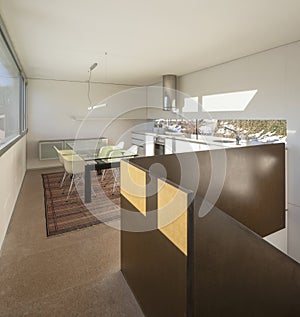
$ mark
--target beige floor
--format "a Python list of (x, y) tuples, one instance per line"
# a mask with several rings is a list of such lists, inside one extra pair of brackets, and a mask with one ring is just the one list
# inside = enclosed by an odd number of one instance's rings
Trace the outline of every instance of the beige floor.
[(132, 316), (144, 316), (120, 272), (120, 235), (118, 231), (103, 224), (53, 237), (46, 237), (41, 173), (54, 171), (50, 170), (43, 171), (38, 170), (27, 172), (2, 251), (0, 259), (0, 316)]

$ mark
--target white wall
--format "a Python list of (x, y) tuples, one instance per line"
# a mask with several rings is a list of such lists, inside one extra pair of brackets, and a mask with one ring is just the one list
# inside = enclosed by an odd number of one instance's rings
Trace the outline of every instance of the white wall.
[(0, 188), (0, 251), (14, 208), (23, 180), (26, 170), (26, 136), (25, 136), (20, 140), (6, 152), (0, 157), (0, 173), (1, 177)]
[[(91, 116), (96, 118), (90, 118), (83, 120), (88, 113), (88, 109), (89, 103), (87, 93), (87, 83), (79, 82), (56, 81), (50, 80), (36, 80), (30, 79), (28, 86), (28, 126), (29, 132), (27, 138), (27, 167), (30, 169), (54, 166), (58, 164), (57, 160), (39, 161), (38, 156), (38, 141), (45, 140), (76, 138), (86, 138), (104, 136), (109, 137), (109, 142), (113, 144), (121, 138), (126, 141), (126, 146), (130, 146), (130, 129), (135, 126), (146, 122), (145, 93), (142, 88), (136, 88), (131, 86), (95, 83), (91, 84), (91, 89), (90, 94), (93, 105), (102, 102), (106, 102), (108, 106), (93, 111)], [(115, 118), (121, 115), (120, 119)]]
[(286, 119), (288, 124), (288, 206), (289, 210), (288, 215), (288, 251), (289, 255), (300, 261), (300, 196), (299, 192), (300, 184), (300, 170), (299, 166), (300, 158), (300, 79), (300, 42), (264, 52), (204, 70), (185, 75), (179, 78), (179, 89), (191, 96), (198, 96), (201, 103), (202, 96), (213, 94), (256, 89), (259, 91), (244, 112), (225, 112), (211, 113), (212, 117), (219, 119), (225, 118), (230, 119)]

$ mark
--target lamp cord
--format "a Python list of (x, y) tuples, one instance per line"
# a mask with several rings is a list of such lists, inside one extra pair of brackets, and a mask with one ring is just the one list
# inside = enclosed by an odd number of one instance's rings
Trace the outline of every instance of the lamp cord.
[(89, 73), (88, 86), (88, 97), (90, 109), (92, 106), (92, 104), (90, 96), (90, 85), (91, 75), (92, 71), (90, 69)]

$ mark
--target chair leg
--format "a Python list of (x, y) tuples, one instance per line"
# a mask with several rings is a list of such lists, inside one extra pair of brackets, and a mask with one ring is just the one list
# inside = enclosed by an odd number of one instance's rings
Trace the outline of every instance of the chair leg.
[(72, 178), (68, 193), (66, 200), (67, 201), (68, 201), (71, 191), (74, 181), (75, 175), (72, 175)]
[(60, 188), (62, 188), (64, 182), (67, 174), (66, 170), (64, 174), (64, 175), (60, 184)]
[(112, 171), (114, 179), (114, 183), (112, 193), (114, 193), (119, 182), (119, 168), (114, 168), (116, 169), (112, 169)]
[(104, 168), (102, 171), (102, 175), (101, 180), (104, 181), (105, 177), (106, 171)]

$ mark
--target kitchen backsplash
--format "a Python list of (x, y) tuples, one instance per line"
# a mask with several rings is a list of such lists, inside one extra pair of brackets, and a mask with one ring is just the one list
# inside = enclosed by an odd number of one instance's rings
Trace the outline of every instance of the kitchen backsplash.
[[(200, 120), (192, 119), (194, 120), (172, 119), (167, 120), (165, 119), (154, 120), (154, 132), (161, 133), (168, 132), (189, 134), (212, 135), (223, 137), (234, 138), (238, 134), (242, 139), (257, 140), (264, 142), (269, 142), (280, 141), (285, 142), (287, 134), (287, 124), (286, 120), (221, 120), (211, 119), (213, 120), (206, 119)], [(196, 133), (197, 129), (199, 133)]]

